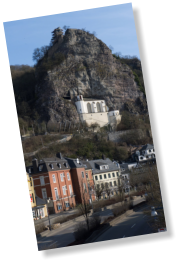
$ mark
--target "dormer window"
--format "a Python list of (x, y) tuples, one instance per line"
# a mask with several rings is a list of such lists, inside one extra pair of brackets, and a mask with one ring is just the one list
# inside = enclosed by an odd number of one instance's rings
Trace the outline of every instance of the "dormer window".
[(53, 164), (50, 164), (51, 169), (54, 169)]
[(59, 163), (56, 165), (60, 168), (61, 168), (61, 164)]
[(39, 167), (39, 171), (42, 171), (43, 167), (43, 165), (40, 165)]

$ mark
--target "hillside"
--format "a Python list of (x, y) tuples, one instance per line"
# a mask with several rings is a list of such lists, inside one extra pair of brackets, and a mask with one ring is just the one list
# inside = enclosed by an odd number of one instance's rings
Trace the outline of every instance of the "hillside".
[(35, 67), (21, 66), (11, 66), (11, 70), (16, 101), (17, 106), (18, 116), (24, 120), (30, 119), (40, 122), (59, 122), (67, 120), (77, 122), (79, 118), (74, 104), (75, 96), (80, 93), (85, 97), (100, 98), (105, 99), (106, 103), (110, 109), (126, 110), (134, 114), (138, 114), (147, 115), (147, 107), (145, 95), (140, 61), (137, 59), (124, 59), (112, 54), (112, 51), (100, 40), (93, 35), (83, 30), (73, 29), (67, 29), (64, 34), (60, 31), (53, 31), (53, 43), (48, 47), (44, 47), (43, 56), (38, 58)]

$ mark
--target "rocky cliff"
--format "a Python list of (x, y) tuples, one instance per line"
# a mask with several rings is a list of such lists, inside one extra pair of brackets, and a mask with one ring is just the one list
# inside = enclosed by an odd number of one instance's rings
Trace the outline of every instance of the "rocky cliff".
[[(74, 121), (78, 120), (78, 115), (74, 103), (76, 95), (81, 93), (84, 97), (99, 98), (105, 99), (106, 103), (110, 109), (117, 109), (121, 111), (126, 109), (133, 113), (147, 113), (147, 106), (144, 94), (136, 82), (135, 77), (130, 67), (113, 57), (111, 50), (100, 40), (93, 35), (85, 31), (76, 29), (67, 29), (64, 35), (62, 34), (57, 35), (52, 47), (48, 51), (46, 55), (37, 65), (37, 77), (46, 63), (47, 62), (52, 62), (51, 67), (47, 68), (42, 78), (38, 82), (36, 86), (36, 107), (42, 119), (54, 121), (72, 120)], [(60, 63), (53, 64), (56, 58), (61, 58)]]

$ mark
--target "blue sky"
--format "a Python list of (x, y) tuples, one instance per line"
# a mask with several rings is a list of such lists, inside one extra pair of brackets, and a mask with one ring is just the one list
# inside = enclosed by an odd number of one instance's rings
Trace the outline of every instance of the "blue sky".
[(97, 37), (109, 46), (110, 45), (114, 48), (113, 53), (120, 52), (124, 55), (135, 55), (140, 58), (135, 27), (132, 6), (132, 3), (124, 4), (112, 6), (79, 11), (40, 17), (28, 19), (5, 22), (4, 26), (10, 65), (23, 64), (33, 65), (32, 55), (35, 48), (38, 48), (44, 45), (49, 45), (51, 37), (51, 33), (55, 28), (64, 26), (65, 25), (70, 26), (70, 28), (85, 29), (91, 32), (95, 31), (97, 33)]

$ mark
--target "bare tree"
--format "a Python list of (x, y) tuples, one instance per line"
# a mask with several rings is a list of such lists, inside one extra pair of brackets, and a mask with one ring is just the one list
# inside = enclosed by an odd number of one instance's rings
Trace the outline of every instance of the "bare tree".
[(86, 183), (82, 180), (80, 184), (81, 196), (82, 202), (79, 206), (79, 208), (81, 212), (81, 213), (84, 217), (86, 222), (88, 231), (90, 230), (89, 219), (89, 215), (91, 207), (88, 199), (89, 195), (88, 196), (88, 191), (86, 185)]
[(96, 197), (98, 198), (98, 202), (99, 200), (102, 195), (103, 191), (103, 187), (98, 184), (97, 184), (95, 188)]
[(104, 186), (104, 190), (109, 198), (110, 200), (111, 191), (109, 183), (106, 182)]

